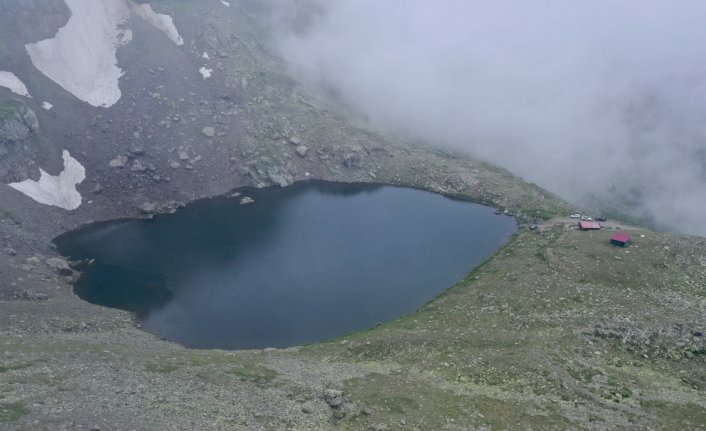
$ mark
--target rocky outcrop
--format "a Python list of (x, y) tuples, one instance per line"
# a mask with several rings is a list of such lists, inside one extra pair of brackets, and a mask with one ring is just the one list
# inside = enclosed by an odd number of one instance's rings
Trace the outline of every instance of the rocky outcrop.
[(34, 111), (23, 104), (13, 100), (0, 100), (0, 182), (7, 184), (14, 181), (24, 180), (28, 177), (31, 169), (34, 165), (38, 152), (36, 142), (40, 128), (38, 119)]
[(30, 133), (39, 131), (39, 123), (35, 112), (29, 108), (23, 105), (15, 105), (14, 108), (7, 109), (4, 114), (0, 110), (0, 143), (7, 143), (20, 141), (29, 137)]
[(171, 214), (175, 213), (178, 209), (183, 207), (184, 203), (178, 201), (172, 200), (160, 203), (154, 202), (146, 202), (139, 206), (140, 213), (150, 216), (157, 214)]
[(263, 156), (254, 161), (250, 162), (248, 168), (248, 173), (255, 182), (256, 186), (277, 185), (284, 187), (293, 183), (294, 181), (294, 177), (290, 169), (290, 167), (275, 160), (267, 156)]

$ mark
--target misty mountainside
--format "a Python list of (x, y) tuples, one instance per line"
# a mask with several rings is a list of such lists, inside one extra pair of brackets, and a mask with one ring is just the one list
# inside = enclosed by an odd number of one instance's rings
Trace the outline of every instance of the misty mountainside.
[[(556, 83), (585, 64), (579, 55), (557, 58), (540, 49), (547, 35), (510, 19), (499, 27), (509, 35), (499, 46), (483, 42), (483, 35), (496, 36), (495, 22), (517, 1), (487, 8), (488, 25), (480, 25), (468, 8), (481, 3), (448, 2), (459, 13), (450, 23), (426, 2), (413, 0), (406, 9), (367, 1), (334, 4), (317, 0), (268, 1), (248, 0), (3, 0), (0, 9), (0, 430), (149, 429), (317, 430), (340, 429), (684, 429), (703, 430), (706, 423), (706, 243), (704, 238), (653, 231), (651, 227), (702, 235), (703, 152), (697, 90), (688, 100), (684, 75), (660, 69), (678, 88), (643, 86), (601, 112), (600, 82), (593, 78), (549, 89), (535, 84), (543, 63)], [(56, 236), (89, 223), (122, 218), (151, 218), (202, 198), (225, 195), (242, 186), (283, 187), (309, 179), (409, 186), (486, 204), (516, 218), (521, 231), (483, 265), (415, 313), (366, 331), (307, 346), (246, 351), (190, 350), (142, 331), (130, 313), (84, 303), (71, 292), (80, 267), (58, 255), (51, 242)], [(611, 217), (605, 230), (581, 233), (567, 216), (578, 210)], [(634, 243), (625, 249), (609, 245), (612, 232), (629, 231)], [(568, 33), (582, 13), (556, 7), (573, 16), (555, 30)], [(507, 62), (518, 47), (547, 61), (520, 58)], [(513, 29), (537, 35), (519, 46)], [(684, 39), (691, 37), (692, 20), (684, 18)], [(477, 47), (475, 62), (468, 63), (467, 45)], [(671, 51), (668, 36), (658, 52)], [(676, 72), (687, 69), (680, 53)], [(613, 36), (613, 15), (604, 24)], [(580, 45), (595, 54), (595, 44)], [(653, 18), (662, 10), (646, 8)], [(627, 76), (633, 65), (617, 70)], [(673, 137), (680, 145), (663, 145)]]

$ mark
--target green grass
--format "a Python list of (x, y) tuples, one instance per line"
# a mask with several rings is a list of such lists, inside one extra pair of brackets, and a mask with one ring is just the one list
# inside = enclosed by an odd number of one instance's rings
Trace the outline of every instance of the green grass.
[(17, 402), (15, 403), (0, 403), (0, 423), (6, 422), (10, 422), (15, 421), (28, 414), (29, 411), (23, 402)]
[(3, 373), (10, 371), (22, 369), (30, 367), (30, 364), (18, 364), (16, 365), (10, 365), (0, 366), (0, 374)]
[(279, 374), (273, 370), (262, 366), (251, 364), (241, 364), (229, 370), (228, 373), (237, 377), (242, 381), (246, 381), (256, 383), (262, 385), (272, 382)]
[(0, 121), (4, 117), (10, 115), (14, 115), (17, 111), (17, 109), (21, 106), (20, 102), (0, 96)]
[(145, 370), (149, 372), (155, 373), (166, 374), (171, 373), (179, 369), (179, 366), (174, 364), (164, 363), (156, 363), (152, 362), (154, 363), (149, 363), (145, 365)]

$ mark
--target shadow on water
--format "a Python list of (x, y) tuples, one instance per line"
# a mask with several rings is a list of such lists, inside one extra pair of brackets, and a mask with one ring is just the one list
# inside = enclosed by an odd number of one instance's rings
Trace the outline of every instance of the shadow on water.
[(494, 216), (493, 209), (419, 190), (388, 186), (309, 182), (285, 188), (241, 189), (240, 194), (254, 198), (254, 204), (240, 205), (240, 198), (220, 198), (197, 201), (173, 214), (157, 216), (150, 220), (125, 220), (95, 224), (55, 238), (59, 251), (72, 259), (92, 260), (75, 286), (75, 293), (88, 302), (135, 312), (146, 330), (193, 348), (239, 348), (280, 347), (304, 344), (367, 328), (411, 312), (458, 281), (500, 247), (516, 229), (514, 218)]
[(173, 293), (166, 288), (166, 275), (150, 272), (133, 270), (128, 268), (112, 265), (92, 264), (90, 270), (85, 271), (74, 287), (74, 292), (80, 297), (88, 302), (101, 304), (110, 307), (133, 312), (141, 319), (147, 318), (151, 311), (157, 311), (168, 303), (173, 298)]

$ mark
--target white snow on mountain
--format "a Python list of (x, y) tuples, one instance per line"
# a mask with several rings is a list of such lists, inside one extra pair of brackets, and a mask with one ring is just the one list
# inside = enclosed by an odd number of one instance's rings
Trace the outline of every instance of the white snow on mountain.
[(71, 17), (65, 26), (59, 29), (56, 35), (52, 38), (26, 45), (26, 49), (34, 66), (48, 77), (81, 100), (97, 107), (110, 107), (120, 99), (121, 95), (119, 80), (124, 73), (117, 63), (116, 49), (132, 41), (132, 30), (124, 27), (131, 12), (162, 32), (179, 46), (184, 43), (170, 16), (154, 12), (149, 4), (138, 4), (128, 0), (107, 0), (97, 1), (75, 0), (64, 0), (71, 12)]
[(207, 68), (204, 66), (199, 69), (199, 71), (203, 78), (204, 79), (210, 78), (212, 74), (212, 69)]
[(76, 190), (76, 185), (82, 182), (85, 178), (85, 168), (75, 159), (71, 157), (68, 151), (63, 151), (64, 170), (57, 176), (50, 175), (40, 168), (40, 177), (39, 181), (28, 179), (21, 182), (8, 184), (9, 186), (17, 190), (36, 201), (43, 204), (56, 206), (69, 210), (73, 210), (79, 207), (82, 201), (82, 195)]
[(32, 97), (29, 93), (25, 85), (14, 73), (6, 71), (0, 71), (0, 87), (4, 87), (17, 94), (23, 96), (28, 97)]

